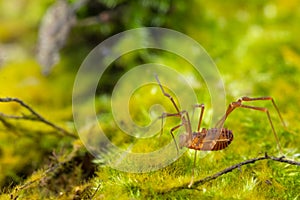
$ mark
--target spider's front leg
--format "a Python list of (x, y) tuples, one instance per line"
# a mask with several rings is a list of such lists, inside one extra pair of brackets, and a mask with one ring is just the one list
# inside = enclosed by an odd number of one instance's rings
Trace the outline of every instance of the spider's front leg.
[[(175, 144), (177, 151), (178, 155), (179, 153), (179, 149), (174, 135), (173, 132), (182, 126), (184, 126), (186, 131), (186, 134), (182, 135), (185, 136), (185, 140), (183, 141), (182, 142), (182, 137), (180, 137), (180, 148), (185, 147), (183, 146), (187, 147), (190, 142), (192, 138), (192, 133), (190, 121), (189, 117), (188, 112), (184, 110), (178, 113), (163, 113), (161, 117), (159, 118), (162, 118), (161, 129), (161, 135), (163, 132), (163, 119), (167, 117), (180, 117), (181, 119), (181, 123), (171, 129), (170, 130), (170, 134), (171, 134)], [(186, 140), (188, 143), (185, 145)]]
[(158, 83), (161, 90), (164, 95), (165, 96), (170, 99), (170, 100), (175, 108), (178, 114), (179, 112), (180, 114), (180, 111), (176, 103), (175, 102), (174, 98), (168, 93), (166, 92), (165, 91), (157, 75), (155, 77)]
[[(164, 134), (163, 133), (163, 122), (164, 118), (169, 117), (173, 117), (173, 116), (177, 117), (181, 117), (180, 113), (163, 113), (161, 117), (159, 118), (162, 118), (161, 127), (161, 133), (160, 135)], [(179, 149), (175, 138), (173, 132), (177, 129), (183, 125), (184, 124), (180, 124), (176, 126), (171, 129), (170, 132), (171, 135), (175, 144), (177, 152), (178, 155), (179, 153)]]

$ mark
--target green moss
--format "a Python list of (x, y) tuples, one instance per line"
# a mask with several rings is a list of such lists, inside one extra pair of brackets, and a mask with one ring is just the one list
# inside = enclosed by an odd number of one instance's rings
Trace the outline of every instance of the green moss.
[[(55, 131), (44, 124), (32, 121), (0, 120), (0, 182), (1, 190), (0, 199), (116, 199), (208, 199), (299, 199), (300, 178), (299, 167), (266, 160), (244, 166), (193, 189), (168, 190), (190, 182), (193, 163), (193, 151), (188, 151), (172, 164), (157, 171), (145, 173), (126, 173), (105, 166), (101, 159), (95, 159), (87, 153), (80, 141), (62, 137)], [(141, 4), (126, 11), (132, 13), (120, 21), (128, 22), (125, 27), (134, 27), (148, 21), (151, 25), (165, 23), (168, 27), (183, 31), (203, 45), (218, 66), (225, 85), (228, 103), (242, 96), (273, 96), (287, 124), (286, 129), (282, 126), (275, 110), (269, 102), (248, 102), (249, 104), (268, 108), (284, 152), (288, 158), (299, 160), (300, 127), (299, 122), (300, 49), (299, 24), (300, 16), (296, 9), (298, 1), (282, 1), (266, 2), (259, 1), (247, 2), (233, 1), (229, 2), (195, 1), (185, 4), (173, 1), (170, 13), (163, 12), (168, 6), (162, 0), (159, 14), (156, 18), (145, 19), (153, 13), (151, 9), (144, 13), (139, 12)], [(20, 4), (13, 1), (9, 3), (0, 3), (1, 18), (0, 39), (3, 43), (20, 43), (26, 50), (13, 52), (12, 58), (0, 68), (0, 97), (18, 97), (31, 106), (49, 120), (74, 132), (71, 101), (73, 82), (80, 63), (90, 48), (84, 41), (94, 42), (95, 33), (110, 34), (115, 27), (123, 27), (118, 24), (103, 24), (100, 29), (96, 25), (84, 28), (76, 27), (73, 32), (90, 31), (87, 39), (74, 34), (61, 56), (61, 61), (54, 69), (52, 74), (47, 77), (41, 75), (40, 68), (34, 59), (32, 49), (37, 34), (36, 29), (41, 14), (48, 2), (38, 4), (33, 0)], [(163, 135), (136, 140), (119, 129), (112, 116), (110, 94), (102, 94), (111, 90), (121, 72), (128, 70), (132, 67), (144, 62), (154, 62), (170, 66), (193, 80), (199, 103), (205, 103), (206, 107), (203, 127), (209, 124), (211, 109), (209, 93), (203, 80), (185, 60), (166, 52), (151, 50), (135, 52), (117, 60), (113, 69), (108, 71), (103, 81), (106, 88), (98, 91), (95, 106), (100, 126), (114, 144), (125, 149), (134, 141), (133, 152), (149, 152), (165, 145), (172, 140), (168, 130), (180, 123), (180, 119), (170, 118), (165, 122)], [(233, 131), (234, 139), (228, 148), (219, 152), (201, 153), (197, 161), (195, 172), (195, 179), (201, 179), (220, 171), (229, 166), (263, 154), (278, 155), (278, 149), (266, 113), (242, 109), (235, 110), (228, 118), (224, 125)], [(154, 109), (149, 116), (149, 110), (154, 103), (160, 103), (169, 112), (175, 112), (170, 101), (161, 94), (157, 85), (151, 84), (143, 88), (138, 88), (129, 101), (131, 119), (140, 126), (145, 126), (162, 114)], [(28, 114), (26, 110), (14, 103), (6, 104), (0, 103), (0, 113), (19, 115)], [(25, 5), (26, 10), (34, 8), (23, 20), (18, 13), (7, 8), (19, 4), (16, 10), (20, 11), (20, 5)], [(181, 88), (181, 84), (164, 82), (166, 86)], [(145, 16), (143, 20), (130, 21), (130, 15), (136, 19)], [(106, 2), (111, 8), (118, 1)], [(173, 45), (179, 48), (188, 48), (178, 44)], [(180, 129), (174, 133), (178, 135), (184, 129)], [(196, 116), (193, 121), (193, 127), (196, 127)], [(164, 18), (161, 13), (173, 17)], [(59, 167), (49, 171), (54, 165)], [(89, 12), (86, 7), (82, 12)]]

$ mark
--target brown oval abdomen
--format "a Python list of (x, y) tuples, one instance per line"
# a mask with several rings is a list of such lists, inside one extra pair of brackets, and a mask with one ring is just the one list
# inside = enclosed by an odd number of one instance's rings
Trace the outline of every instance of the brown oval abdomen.
[(221, 133), (219, 137), (216, 141), (216, 143), (212, 149), (210, 150), (215, 151), (216, 151), (224, 149), (229, 146), (229, 145), (232, 141), (233, 139), (233, 135), (232, 131), (225, 128), (222, 128), (222, 129)]

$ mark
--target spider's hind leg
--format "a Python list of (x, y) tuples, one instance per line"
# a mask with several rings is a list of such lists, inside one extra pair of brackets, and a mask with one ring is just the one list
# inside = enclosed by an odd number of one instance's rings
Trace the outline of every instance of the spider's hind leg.
[(259, 97), (255, 98), (247, 97), (243, 97), (234, 102), (232, 102), (228, 107), (225, 114), (222, 118), (217, 124), (217, 126), (221, 127), (224, 123), (230, 113), (236, 108), (241, 107), (239, 108), (244, 108), (261, 111), (266, 113), (269, 122), (272, 129), (272, 131), (276, 140), (277, 144), (280, 154), (284, 155), (283, 154), (283, 152), (279, 142), (279, 140), (275, 129), (270, 115), (268, 109), (264, 107), (258, 107), (254, 106), (244, 105), (243, 102), (248, 101), (265, 101), (263, 100), (271, 101), (278, 114), (281, 121), (284, 127), (286, 127), (280, 112), (273, 98), (271, 97)]

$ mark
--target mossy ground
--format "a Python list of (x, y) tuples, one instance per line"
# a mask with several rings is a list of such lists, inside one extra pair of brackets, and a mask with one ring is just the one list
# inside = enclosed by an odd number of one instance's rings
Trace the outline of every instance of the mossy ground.
[[(193, 154), (190, 150), (172, 164), (157, 171), (146, 173), (127, 173), (112, 169), (90, 155), (79, 140), (61, 136), (42, 123), (30, 121), (7, 120), (10, 126), (0, 123), (0, 171), (1, 199), (157, 199), (299, 199), (300, 183), (300, 171), (299, 167), (267, 160), (244, 166), (196, 188), (176, 191), (162, 192), (169, 189), (190, 182)], [(296, 0), (289, 1), (279, 0), (277, 1), (259, 1), (247, 2), (231, 1), (227, 3), (219, 3), (215, 1), (194, 1), (181, 9), (187, 9), (181, 16), (185, 20), (168, 19), (169, 28), (179, 29), (195, 39), (209, 52), (218, 67), (225, 85), (227, 104), (242, 96), (273, 96), (287, 124), (286, 130), (281, 124), (275, 110), (269, 102), (260, 102), (253, 104), (269, 108), (284, 153), (288, 158), (300, 161), (299, 117), (300, 103), (300, 50), (299, 5)], [(67, 129), (75, 132), (72, 115), (72, 88), (77, 69), (81, 61), (87, 53), (87, 46), (77, 51), (66, 48), (61, 61), (50, 76), (45, 77), (40, 74), (40, 69), (33, 57), (33, 46), (36, 36), (37, 22), (49, 1), (39, 5), (32, 0), (26, 5), (35, 10), (22, 19), (17, 12), (1, 12), (5, 19), (9, 19), (11, 23), (3, 23), (0, 28), (0, 41), (22, 46), (21, 50), (13, 52), (11, 56), (16, 57), (0, 67), (0, 97), (17, 97), (27, 103), (49, 120)], [(222, 151), (210, 153), (198, 159), (195, 174), (196, 179), (204, 178), (234, 164), (263, 154), (267, 152), (271, 155), (278, 155), (276, 142), (265, 114), (251, 110), (239, 109), (231, 114), (225, 125), (233, 131), (234, 139), (228, 148)], [(127, 146), (132, 141), (115, 127), (109, 109), (110, 95), (99, 92), (95, 107), (104, 121), (104, 128), (111, 133), (110, 137), (115, 144)], [(149, 121), (147, 106), (158, 99), (170, 110), (169, 103), (159, 91), (153, 96), (141, 89), (132, 104), (132, 115), (140, 125)], [(151, 60), (184, 69), (182, 73), (191, 75), (191, 69), (186, 62), (168, 55), (160, 56), (151, 53)], [(175, 120), (166, 125), (164, 133), (160, 138), (156, 137), (152, 141), (146, 140), (137, 145), (135, 151), (145, 150), (144, 143), (149, 144), (149, 151), (172, 138), (168, 133), (169, 128), (179, 122)], [(210, 104), (209, 95), (205, 87), (199, 89), (198, 103), (204, 103), (208, 106), (204, 120), (204, 126), (209, 124)], [(21, 114), (26, 112), (22, 107), (13, 104), (0, 104), (0, 112), (7, 114)], [(0, 2), (0, 7), (3, 11), (13, 5), (19, 5), (17, 1)], [(128, 62), (133, 66), (134, 62), (130, 56), (118, 61), (118, 66)], [(200, 76), (193, 79), (202, 83)]]

